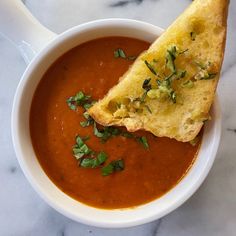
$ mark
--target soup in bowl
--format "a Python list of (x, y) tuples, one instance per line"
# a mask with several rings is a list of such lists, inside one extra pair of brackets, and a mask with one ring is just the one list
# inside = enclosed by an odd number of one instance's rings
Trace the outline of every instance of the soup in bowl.
[(147, 132), (141, 131), (130, 133), (123, 128), (115, 127), (102, 127), (90, 118), (85, 112), (91, 105), (106, 94), (111, 87), (117, 83), (120, 77), (129, 67), (137, 56), (149, 46), (162, 32), (160, 28), (146, 23), (130, 20), (110, 19), (88, 23), (74, 28), (60, 35), (41, 51), (28, 67), (18, 87), (15, 98), (12, 116), (12, 132), (14, 144), (18, 159), (25, 174), (35, 189), (49, 204), (62, 213), (73, 219), (87, 224), (104, 227), (128, 227), (148, 222), (160, 218), (176, 208), (189, 198), (201, 184), (209, 172), (215, 157), (220, 137), (220, 114), (217, 99), (212, 108), (212, 120), (206, 123), (198, 139), (194, 144), (178, 142), (167, 138), (158, 138)]

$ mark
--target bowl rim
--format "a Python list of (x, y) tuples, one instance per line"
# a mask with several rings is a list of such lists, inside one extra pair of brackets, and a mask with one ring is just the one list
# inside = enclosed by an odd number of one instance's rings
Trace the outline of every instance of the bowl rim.
[[(21, 135), (18, 131), (19, 120), (18, 122), (20, 99), (21, 99), (23, 90), (29, 79), (32, 72), (37, 65), (38, 62), (42, 61), (51, 50), (61, 44), (67, 38), (75, 34), (79, 34), (78, 31), (85, 29), (91, 29), (102, 25), (105, 27), (118, 24), (124, 27), (131, 27), (141, 29), (146, 27), (154, 30), (155, 34), (158, 36), (164, 31), (159, 27), (145, 22), (129, 19), (112, 18), (108, 19), (96, 20), (76, 26), (62, 33), (52, 41), (34, 58), (27, 68), (22, 77), (17, 88), (14, 98), (11, 119), (11, 130), (14, 149), (19, 163), (26, 177), (32, 186), (41, 197), (52, 207), (64, 215), (78, 222), (90, 225), (106, 228), (121, 228), (134, 226), (150, 222), (160, 218), (172, 211), (184, 203), (197, 190), (204, 180), (209, 172), (213, 164), (216, 155), (220, 140), (221, 132), (221, 115), (219, 102), (217, 95), (214, 102), (213, 109), (217, 119), (214, 120), (214, 129), (218, 132), (212, 145), (214, 145), (211, 155), (206, 164), (205, 168), (197, 180), (180, 199), (176, 203), (169, 206), (161, 212), (147, 216), (144, 215), (142, 219), (116, 222), (106, 222), (101, 219), (89, 219), (85, 218), (81, 215), (79, 216), (65, 208), (66, 207), (52, 201), (34, 177), (33, 172), (28, 167), (25, 161), (20, 141)], [(108, 211), (105, 209), (93, 208), (97, 210)], [(127, 209), (122, 209), (123, 214)], [(158, 198), (148, 204), (155, 202)], [(165, 197), (165, 193), (161, 198)], [(117, 210), (109, 210), (114, 212)], [(144, 206), (148, 205), (146, 204), (140, 206)], [(189, 172), (185, 175), (188, 176)]]

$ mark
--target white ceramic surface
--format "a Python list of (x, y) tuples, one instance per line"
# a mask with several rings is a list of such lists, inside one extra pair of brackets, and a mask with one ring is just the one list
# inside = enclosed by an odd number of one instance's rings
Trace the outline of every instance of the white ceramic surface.
[[(231, 13), (228, 47), (223, 73), (220, 85), (220, 99), (223, 104), (224, 118), (223, 125), (224, 129), (221, 147), (216, 163), (207, 181), (188, 203), (176, 211), (161, 220), (142, 226), (129, 229), (117, 230), (104, 230), (81, 225), (67, 219), (53, 211), (44, 204), (31, 189), (25, 181), (14, 158), (9, 130), (9, 114), (12, 96), (19, 77), (25, 67), (23, 62), (15, 49), (7, 41), (0, 39), (0, 46), (2, 50), (0, 59), (2, 67), (0, 78), (1, 85), (0, 113), (2, 135), (0, 137), (1, 144), (0, 179), (5, 189), (0, 189), (1, 205), (0, 219), (1, 219), (0, 235), (107, 235), (157, 235), (207, 235), (234, 235), (235, 209), (235, 201), (234, 194), (235, 190), (234, 177), (235, 159), (233, 155), (235, 151), (235, 137), (234, 133), (235, 123), (234, 103), (235, 101), (233, 73), (234, 73), (235, 49), (234, 43), (235, 37), (231, 30), (232, 22), (235, 22), (235, 17)], [(117, 16), (139, 18), (138, 13), (142, 12), (142, 18), (148, 21), (166, 27), (180, 12), (187, 4), (186, 0), (177, 5), (174, 1), (168, 0), (163, 4), (158, 2), (145, 1), (139, 5), (132, 2), (121, 8), (107, 8), (107, 2), (103, 1), (96, 5), (96, 1), (91, 1), (92, 8), (82, 2), (72, 0), (68, 1), (47, 1), (39, 2), (31, 0), (25, 2), (28, 6), (39, 19), (47, 25), (59, 32), (77, 23), (101, 17), (100, 12), (106, 17)], [(88, 9), (82, 11), (80, 15), (76, 13), (81, 9)], [(170, 6), (174, 5), (175, 9), (170, 10)], [(230, 11), (234, 11), (234, 2)], [(100, 9), (93, 12), (94, 7)]]

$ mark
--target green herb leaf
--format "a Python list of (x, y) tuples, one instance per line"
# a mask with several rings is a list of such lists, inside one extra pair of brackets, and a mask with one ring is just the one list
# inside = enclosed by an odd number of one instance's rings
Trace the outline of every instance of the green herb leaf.
[(205, 73), (207, 74), (199, 79), (202, 80), (209, 80), (214, 79), (217, 74), (218, 73)]
[(128, 138), (134, 138), (134, 135), (131, 133), (124, 131), (126, 132), (122, 132), (121, 135), (122, 136)]
[(171, 91), (170, 96), (171, 99), (173, 103), (176, 103), (176, 95), (175, 91)]
[(166, 67), (173, 73), (175, 73), (176, 72), (175, 63), (174, 63), (177, 56), (177, 47), (175, 46), (171, 46), (168, 50), (167, 48), (166, 61)]
[(145, 64), (151, 72), (155, 75), (157, 75), (157, 73), (153, 65), (151, 65), (146, 59), (144, 62)]
[(189, 80), (185, 81), (182, 85), (182, 87), (191, 88), (193, 88), (194, 84), (195, 83), (191, 80)]
[(114, 169), (114, 171), (120, 171), (124, 170), (124, 160), (122, 159), (118, 159), (120, 160), (115, 160), (110, 163), (113, 165)]
[(98, 137), (98, 138), (102, 138), (104, 134), (97, 129), (96, 123), (94, 123), (94, 135)]
[(111, 162), (106, 166), (102, 168), (102, 174), (103, 176), (107, 176), (113, 173), (114, 172), (120, 171), (124, 170), (125, 166), (124, 165), (124, 160), (122, 159), (118, 159), (120, 160), (115, 160)]
[(90, 99), (90, 96), (85, 95), (81, 90), (80, 92), (79, 92), (74, 96), (71, 97), (67, 99), (67, 103), (70, 108), (70, 109), (75, 110), (76, 110), (77, 106), (79, 106), (83, 104)]
[(76, 145), (74, 145), (73, 149), (73, 153), (74, 157), (78, 160), (84, 156), (85, 155), (87, 155), (91, 153), (93, 151), (84, 143), (85, 139), (83, 139), (79, 136), (77, 136), (76, 139)]
[(174, 104), (175, 102), (176, 104), (176, 94), (174, 90), (172, 89), (171, 84), (172, 81), (170, 76), (165, 79), (161, 81), (162, 80), (157, 80), (157, 83), (159, 87), (157, 88), (161, 91), (160, 92), (167, 94)]
[(107, 164), (109, 165), (105, 166), (101, 169), (102, 173), (103, 176), (107, 176), (113, 173), (114, 172), (114, 168), (112, 164)]
[(177, 80), (185, 77), (187, 72), (184, 70), (185, 71), (181, 70), (178, 70), (176, 76), (176, 78)]
[(137, 56), (128, 56), (127, 59), (131, 61), (132, 61), (136, 60)]
[(81, 123), (79, 124), (83, 127), (87, 127), (93, 124), (94, 122), (93, 118), (91, 117), (87, 111), (83, 113), (83, 115), (86, 120), (86, 121), (79, 122)]
[(121, 58), (132, 61), (136, 59), (138, 57), (136, 56), (126, 56), (126, 55), (123, 49), (119, 48), (115, 50), (114, 53), (114, 57), (117, 58)]
[(92, 107), (93, 104), (91, 103), (85, 103), (83, 106), (85, 110), (87, 110), (91, 107)]
[(146, 149), (150, 148), (149, 147), (149, 145), (146, 137), (144, 136), (140, 137), (139, 136), (138, 140), (144, 147)]
[(115, 50), (114, 53), (114, 57), (117, 58), (121, 57), (122, 58), (126, 59), (126, 56), (124, 51), (120, 48), (119, 48)]
[(190, 36), (192, 41), (195, 41), (197, 35), (196, 32), (190, 32)]
[(152, 114), (152, 112), (149, 106), (148, 105), (144, 105), (146, 109), (147, 109), (150, 114)]
[(96, 123), (94, 123), (94, 135), (98, 137), (99, 139), (100, 137), (102, 141), (105, 142), (111, 137), (116, 136), (121, 134), (121, 132), (118, 128), (110, 127), (112, 126), (108, 127), (104, 127), (100, 130), (99, 131), (96, 125)]
[(150, 83), (151, 79), (150, 77), (149, 79), (145, 79), (143, 83), (142, 88), (146, 90), (147, 91), (151, 90), (152, 87)]
[(90, 125), (89, 122), (85, 121), (81, 121), (83, 122), (80, 122), (80, 124), (83, 128), (89, 126)]
[(147, 95), (147, 91), (145, 91), (140, 99), (140, 102), (143, 103), (144, 103)]
[(86, 168), (95, 168), (101, 166), (107, 159), (107, 154), (105, 152), (102, 152), (98, 153), (98, 154), (96, 158), (83, 158), (80, 163), (80, 166)]
[(200, 69), (205, 70), (207, 69), (208, 65), (204, 65), (203, 63), (196, 61), (193, 62), (200, 68)]

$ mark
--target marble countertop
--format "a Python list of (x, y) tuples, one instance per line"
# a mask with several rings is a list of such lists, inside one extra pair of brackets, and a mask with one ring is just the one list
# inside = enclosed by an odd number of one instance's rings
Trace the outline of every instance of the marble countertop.
[[(10, 117), (13, 98), (17, 85), (26, 66), (19, 52), (9, 41), (0, 36), (0, 128), (1, 132), (0, 139), (0, 236), (72, 236), (76, 235), (113, 236), (123, 235), (128, 236), (200, 236), (236, 236), (236, 103), (236, 81), (235, 77), (236, 69), (236, 0), (231, 0), (228, 24), (228, 35), (225, 59), (220, 82), (218, 88), (218, 92), (222, 106), (223, 118), (223, 130), (221, 144), (213, 167), (207, 179), (196, 193), (183, 205), (173, 212), (159, 220), (145, 225), (126, 229), (104, 229), (92, 227), (77, 223), (65, 217), (48, 206), (34, 191), (24, 176), (16, 159), (12, 144), (10, 130)], [(25, 0), (24, 3), (38, 20), (53, 31), (59, 33), (75, 25), (92, 20), (111, 17), (119, 17), (137, 19), (152, 23), (165, 28), (176, 18), (191, 1), (187, 0), (88, 0)]]

